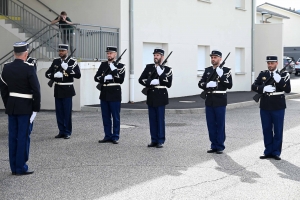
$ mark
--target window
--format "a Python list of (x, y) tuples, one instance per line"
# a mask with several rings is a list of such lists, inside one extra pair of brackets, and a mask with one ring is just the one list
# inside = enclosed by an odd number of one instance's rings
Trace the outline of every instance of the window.
[(245, 53), (244, 48), (236, 48), (235, 51), (235, 74), (245, 74)]
[(239, 9), (244, 10), (245, 8), (245, 0), (236, 0), (236, 7), (235, 5), (236, 9)]
[(204, 69), (209, 66), (210, 61), (209, 52), (209, 46), (203, 46), (199, 45), (198, 47), (197, 58), (198, 56), (197, 71), (197, 75), (201, 75), (200, 76), (204, 73)]
[(146, 64), (154, 63), (153, 56), (154, 49), (159, 48), (161, 48), (165, 50), (165, 55), (166, 57), (168, 52), (167, 49), (167, 44), (163, 43), (143, 43), (143, 67), (146, 67)]

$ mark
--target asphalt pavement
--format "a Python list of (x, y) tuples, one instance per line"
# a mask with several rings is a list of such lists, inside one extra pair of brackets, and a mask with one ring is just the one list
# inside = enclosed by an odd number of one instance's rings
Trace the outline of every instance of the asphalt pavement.
[(238, 200), (243, 199), (298, 200), (300, 196), (300, 137), (299, 133), (300, 99), (296, 97), (288, 100), (285, 118), (282, 160), (260, 160), (259, 156), (263, 154), (264, 147), (258, 105), (256, 104), (226, 110), (226, 148), (223, 154), (209, 154), (205, 151), (210, 148), (205, 117), (205, 113), (198, 113), (166, 114), (166, 142), (163, 149), (150, 148), (146, 147), (150, 141), (148, 112), (136, 113), (121, 112), (121, 135), (119, 144), (99, 144), (98, 140), (104, 137), (102, 122), (100, 112), (73, 112), (73, 133), (70, 140), (53, 138), (58, 133), (54, 111), (43, 111), (37, 114), (31, 138), (31, 147), (28, 165), (36, 173), (26, 176), (13, 176), (10, 171), (8, 159), (8, 144), (7, 117), (4, 112), (0, 112), (0, 200), (9, 200), (25, 199), (32, 200), (111, 200), (143, 200), (171, 200), (218, 199)]

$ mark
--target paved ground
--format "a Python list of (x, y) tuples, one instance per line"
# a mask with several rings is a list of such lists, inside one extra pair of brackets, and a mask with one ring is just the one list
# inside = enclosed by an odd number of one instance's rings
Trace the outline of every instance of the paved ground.
[[(73, 112), (73, 134), (71, 140), (53, 139), (57, 132), (55, 120), (55, 113), (51, 111), (38, 113), (31, 139), (32, 143), (29, 164), (30, 168), (36, 171), (33, 175), (19, 177), (10, 175), (8, 158), (7, 135), (7, 116), (1, 112), (0, 117), (0, 200), (8, 200), (27, 199), (31, 200), (50, 199), (66, 200), (87, 199), (92, 200), (147, 199), (180, 199), (226, 199), (230, 200), (250, 199), (291, 200), (300, 198), (300, 147), (299, 122), (300, 110), (299, 99), (287, 100), (287, 107), (285, 121), (283, 151), (281, 161), (257, 159), (263, 152), (263, 145), (258, 105), (227, 110), (226, 129), (226, 149), (224, 154), (220, 155), (206, 153), (209, 143), (204, 113), (194, 114), (166, 114), (166, 141), (164, 149), (146, 148), (147, 144), (150, 140), (147, 113), (122, 113), (121, 118), (122, 125), (132, 125), (134, 128), (122, 128), (121, 133), (120, 145), (100, 144), (96, 142), (103, 137), (101, 118), (99, 112)], [(297, 90), (299, 83), (295, 78), (293, 91)]]
[(38, 114), (32, 135), (32, 142), (29, 166), (36, 171), (33, 175), (20, 177), (11, 175), (9, 169), (7, 143), (7, 126), (6, 117), (1, 111), (0, 118), (0, 200), (33, 199), (68, 199), (72, 200), (79, 199), (156, 199), (263, 199), (299, 199), (300, 193), (300, 138), (299, 131), (300, 127), (299, 118), (300, 110), (299, 103), (300, 99), (287, 101), (288, 107), (286, 113), (282, 161), (257, 159), (263, 151), (262, 135), (259, 114), (257, 105), (227, 111), (227, 120), (226, 129), (227, 137), (225, 154), (219, 155), (206, 154), (209, 145), (205, 118), (205, 114), (183, 114), (177, 115), (167, 114), (166, 118), (167, 128), (167, 140), (164, 149), (149, 148), (145, 147), (150, 140), (147, 114), (143, 113), (131, 115), (122, 113), (122, 125), (132, 125), (136, 128), (122, 129), (121, 134), (120, 145), (101, 144), (97, 142), (103, 135), (100, 113), (96, 112), (73, 112), (73, 134), (71, 140), (53, 139), (57, 133), (54, 112), (42, 112)]

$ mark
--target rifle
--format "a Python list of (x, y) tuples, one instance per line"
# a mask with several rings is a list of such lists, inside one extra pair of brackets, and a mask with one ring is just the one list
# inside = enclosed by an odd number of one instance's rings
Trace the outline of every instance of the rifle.
[[(269, 85), (273, 85), (275, 81), (273, 77), (271, 76), (261, 85), (264, 86)], [(264, 95), (262, 94), (257, 94), (253, 96), (253, 100), (256, 102), (259, 102), (260, 98)], [(291, 57), (292, 58), (290, 62), (285, 65), (280, 71), (279, 74), (281, 75), (285, 70), (287, 66), (289, 66), (292, 61), (294, 61), (294, 59), (295, 58)]]
[[(123, 54), (128, 50), (126, 48), (123, 53), (119, 56), (115, 62), (113, 62), (115, 66), (118, 65), (118, 64), (122, 58)], [(101, 77), (105, 76), (109, 73), (111, 72), (110, 67), (109, 65), (104, 72), (105, 73), (102, 73)], [(98, 83), (96, 87), (100, 92), (101, 90), (102, 84), (100, 83)]]
[[(213, 73), (211, 73), (209, 77), (208, 77), (206, 82), (205, 85), (209, 82), (211, 81), (215, 81), (218, 75), (216, 71), (216, 69), (214, 69)], [(213, 90), (209, 88), (208, 90), (203, 90), (203, 91), (200, 95), (200, 96), (202, 99), (206, 99), (207, 93), (212, 91)], [(219, 68), (222, 68), (224, 66), (225, 62), (229, 56), (230, 54), (230, 52), (229, 52), (225, 59), (223, 61), (220, 65)]]
[(36, 49), (34, 48), (32, 48), (30, 52), (28, 53), (27, 60), (29, 58), (31, 53), (34, 53), (32, 52)]
[[(68, 63), (73, 54), (76, 50), (76, 47), (71, 53), (63, 62)], [(53, 86), (54, 80), (50, 80), (48, 83), (48, 86), (51, 87)], [(55, 73), (62, 70), (62, 68), (60, 65), (55, 71)]]
[[(154, 69), (148, 77), (148, 79), (150, 78), (154, 79), (158, 77), (158, 74), (157, 73), (155, 74), (156, 70), (156, 68), (154, 68)], [(167, 57), (159, 67), (161, 67), (162, 70), (163, 68), (167, 62), (169, 57), (170, 57), (173, 51), (171, 51), (169, 55)], [(148, 93), (149, 88), (145, 87), (141, 92), (145, 95), (147, 96), (147, 91)], [(156, 76), (152, 78), (152, 77), (154, 73)]]

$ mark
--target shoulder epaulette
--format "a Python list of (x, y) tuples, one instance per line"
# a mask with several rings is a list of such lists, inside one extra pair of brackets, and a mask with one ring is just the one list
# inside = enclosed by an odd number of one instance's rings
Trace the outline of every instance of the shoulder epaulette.
[(30, 66), (34, 66), (34, 64), (33, 63), (23, 62), (26, 64)]

